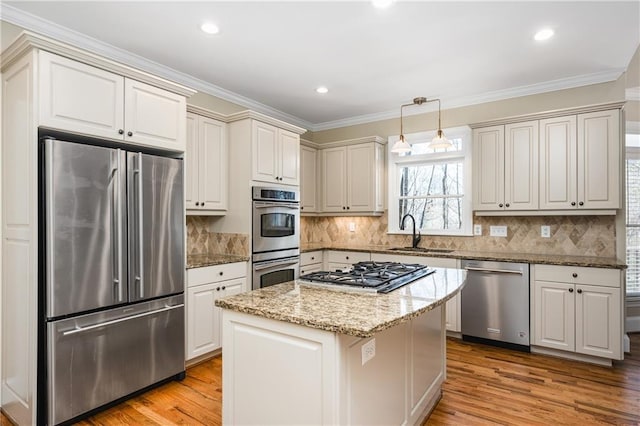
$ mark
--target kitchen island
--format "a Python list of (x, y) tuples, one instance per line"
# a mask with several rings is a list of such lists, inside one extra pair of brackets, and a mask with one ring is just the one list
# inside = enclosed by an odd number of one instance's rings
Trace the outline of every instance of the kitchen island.
[(446, 370), (444, 303), (461, 291), (466, 275), (463, 270), (436, 268), (436, 272), (387, 294), (372, 294), (340, 291), (294, 282), (289, 282), (215, 301), (223, 310), (223, 424), (420, 424), (439, 400)]

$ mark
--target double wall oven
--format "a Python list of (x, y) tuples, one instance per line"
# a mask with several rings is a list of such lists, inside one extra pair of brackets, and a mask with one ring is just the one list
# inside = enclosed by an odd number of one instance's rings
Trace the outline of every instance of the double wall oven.
[(265, 187), (253, 187), (252, 193), (253, 205), (252, 259), (253, 273), (252, 288), (257, 289), (293, 280), (299, 276), (300, 213), (300, 204), (299, 193), (297, 189)]

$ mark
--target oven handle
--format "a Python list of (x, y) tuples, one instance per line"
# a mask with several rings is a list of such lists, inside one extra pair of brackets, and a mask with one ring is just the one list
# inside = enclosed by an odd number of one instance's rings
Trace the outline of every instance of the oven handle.
[(262, 262), (253, 266), (254, 271), (258, 271), (278, 266), (282, 266), (291, 265), (299, 263), (299, 257), (291, 258), (283, 260), (277, 260)]
[(470, 271), (480, 272), (491, 273), (506, 274), (510, 274), (523, 275), (523, 272), (519, 270), (512, 270), (496, 269), (492, 269), (473, 267), (465, 267), (465, 270)]
[(291, 209), (299, 210), (300, 207), (298, 203), (288, 203), (270, 202), (254, 201), (254, 208), (259, 209), (269, 208), (274, 207), (281, 207)]

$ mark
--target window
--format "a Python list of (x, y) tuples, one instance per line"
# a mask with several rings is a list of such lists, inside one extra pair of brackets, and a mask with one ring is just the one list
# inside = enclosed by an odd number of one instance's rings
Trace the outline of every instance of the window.
[[(389, 233), (411, 233), (410, 225), (405, 231), (400, 231), (400, 221), (406, 214), (410, 214), (415, 218), (416, 226), (423, 234), (442, 235), (471, 235), (471, 159), (470, 155), (471, 131), (468, 127), (444, 129), (445, 136), (454, 144), (452, 148), (431, 150), (428, 145), (436, 132), (428, 132), (405, 135), (405, 139), (412, 147), (411, 153), (404, 154), (388, 153), (389, 162), (389, 203)], [(389, 138), (388, 150), (392, 147), (398, 136)]]
[(627, 212), (626, 219), (627, 223), (626, 228), (627, 245), (626, 261), (628, 265), (627, 274), (627, 296), (636, 296), (640, 297), (640, 134), (626, 134), (626, 172), (627, 176), (626, 191), (626, 198)]

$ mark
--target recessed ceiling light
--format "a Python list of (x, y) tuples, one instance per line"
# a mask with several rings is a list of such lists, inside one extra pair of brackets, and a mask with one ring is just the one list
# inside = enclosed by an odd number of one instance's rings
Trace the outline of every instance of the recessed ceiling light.
[(216, 34), (219, 32), (219, 28), (216, 24), (209, 22), (205, 22), (200, 27), (202, 31), (208, 34)]
[(542, 41), (546, 40), (550, 38), (554, 35), (554, 31), (552, 29), (548, 28), (544, 28), (536, 33), (533, 38), (537, 41)]
[(379, 9), (383, 9), (387, 8), (393, 4), (395, 0), (372, 0), (372, 3), (374, 7)]
[(328, 92), (328, 88), (324, 86), (319, 86), (321, 87), (317, 87), (316, 90), (317, 93), (324, 94)]

